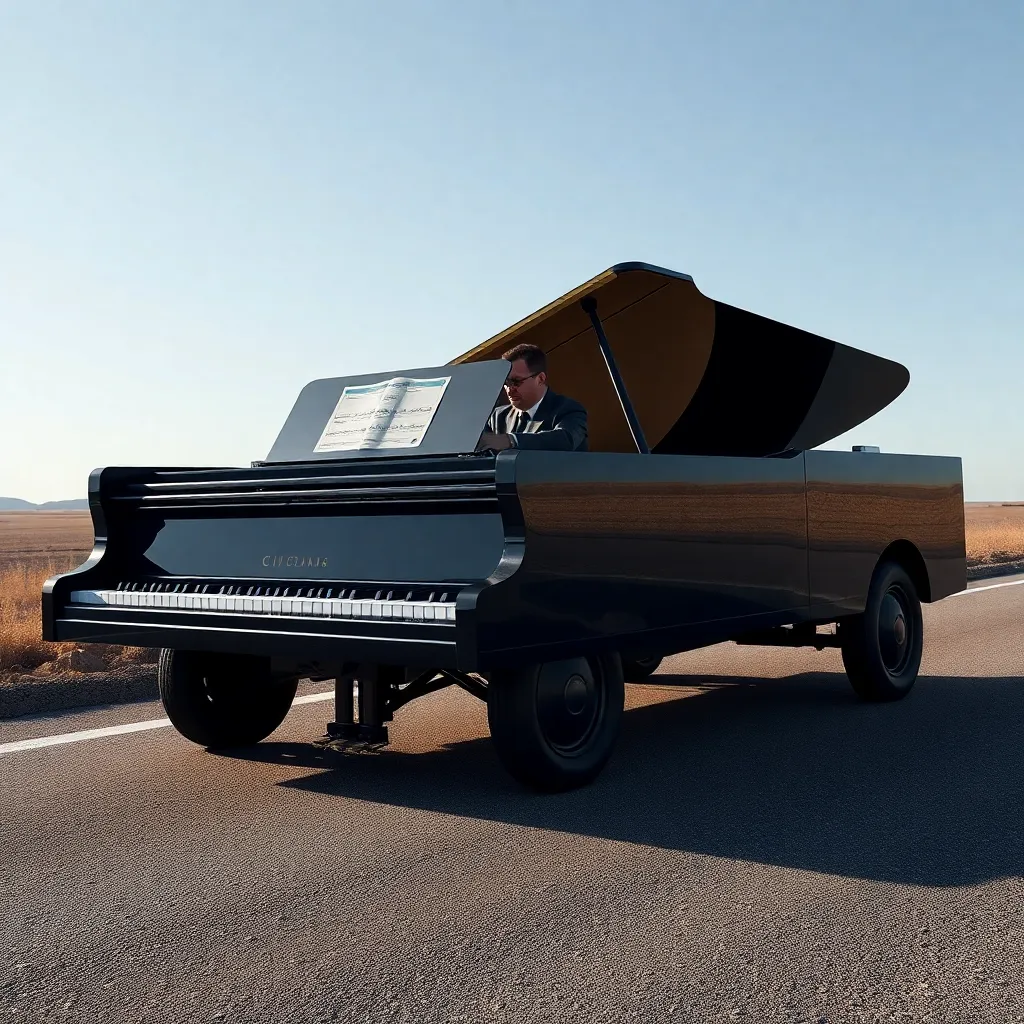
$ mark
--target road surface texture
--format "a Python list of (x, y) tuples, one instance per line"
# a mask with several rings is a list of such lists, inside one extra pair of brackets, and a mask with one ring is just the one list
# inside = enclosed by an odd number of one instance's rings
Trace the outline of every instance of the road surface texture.
[(1024, 641), (1024, 586), (1002, 586), (952, 597), (926, 610), (926, 654), (921, 678), (909, 699), (889, 706), (860, 705), (851, 694), (837, 653), (720, 647), (673, 658), (648, 687), (630, 686), (621, 744), (604, 774), (587, 790), (551, 797), (525, 793), (502, 772), (488, 743), (484, 706), (455, 688), (399, 711), (387, 752), (326, 758), (308, 745), (332, 714), (330, 701), (299, 704), (269, 741), (229, 757), (208, 754), (164, 726), (27, 749), (18, 741), (162, 718), (158, 703), (66, 714), (0, 725), (0, 1018), (12, 1021), (494, 1021), (1007, 1022), (1024, 1020)]

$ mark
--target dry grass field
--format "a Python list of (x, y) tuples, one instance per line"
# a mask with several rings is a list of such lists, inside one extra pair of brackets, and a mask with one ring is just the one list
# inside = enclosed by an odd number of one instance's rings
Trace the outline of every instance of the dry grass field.
[(93, 543), (93, 530), (89, 513), (84, 511), (63, 512), (59, 511), (31, 512), (0, 512), (0, 574), (11, 568), (26, 567), (33, 571), (37, 567), (56, 562), (63, 566), (78, 564), (88, 555)]
[(84, 672), (108, 672), (122, 666), (153, 661), (152, 651), (100, 645), (80, 649), (72, 644), (48, 644), (41, 641), (40, 596), (43, 583), (48, 577), (81, 564), (92, 550), (93, 536), (91, 520), (87, 512), (0, 512), (0, 683), (13, 677), (29, 674), (42, 677)]
[[(71, 644), (44, 644), (40, 638), (40, 591), (45, 578), (79, 565), (89, 555), (94, 537), (88, 512), (0, 512), (0, 681), (29, 674), (38, 678), (87, 672), (101, 673), (154, 660), (153, 651), (92, 645), (80, 649)], [(1020, 503), (970, 503), (966, 504), (967, 550), (969, 565), (982, 566), (1024, 560), (1024, 502)]]
[(1016, 503), (967, 503), (965, 507), (966, 513), (966, 541), (968, 564), (972, 566), (1004, 563), (1024, 559), (1024, 502)]

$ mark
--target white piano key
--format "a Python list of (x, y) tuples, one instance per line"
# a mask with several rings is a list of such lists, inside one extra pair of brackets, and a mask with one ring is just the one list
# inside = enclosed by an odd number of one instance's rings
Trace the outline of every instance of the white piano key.
[(283, 615), (308, 617), (425, 622), (455, 622), (455, 602), (434, 602), (391, 600), (314, 599), (293, 597), (252, 597), (239, 594), (225, 595), (146, 590), (140, 591), (97, 589), (71, 592), (71, 601), (79, 604), (152, 608), (244, 614)]

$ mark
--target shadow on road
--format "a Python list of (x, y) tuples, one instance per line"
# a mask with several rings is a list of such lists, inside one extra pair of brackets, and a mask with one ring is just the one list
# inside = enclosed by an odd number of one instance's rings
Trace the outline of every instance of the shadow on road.
[[(921, 678), (910, 698), (890, 705), (864, 705), (853, 699), (844, 675), (806, 674), (775, 680), (706, 676), (701, 694), (636, 709), (626, 714), (620, 744), (604, 773), (590, 788), (547, 797), (524, 791), (501, 770), (489, 740), (474, 740), (422, 755), (388, 751), (379, 756), (327, 756), (306, 745), (269, 742), (235, 753), (236, 757), (328, 769), (281, 785), (310, 791), (660, 847), (874, 880), (935, 886), (958, 886), (1024, 874), (1024, 678)], [(694, 684), (695, 679), (658, 676), (655, 682)]]

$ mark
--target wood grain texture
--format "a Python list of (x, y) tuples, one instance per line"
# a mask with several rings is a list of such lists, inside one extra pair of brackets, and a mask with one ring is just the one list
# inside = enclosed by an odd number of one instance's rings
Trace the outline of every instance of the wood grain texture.
[(827, 484), (810, 484), (807, 495), (810, 545), (812, 549), (879, 550), (896, 539), (905, 539), (916, 545), (926, 557), (966, 557), (964, 508), (960, 486), (930, 486), (885, 484), (884, 489), (875, 484), (833, 483)]
[(563, 482), (532, 485), (520, 488), (519, 494), (527, 527), (536, 534), (588, 536), (615, 534), (689, 540), (739, 538), (783, 539), (803, 545), (807, 536), (802, 483), (705, 484), (688, 482), (582, 483)]

